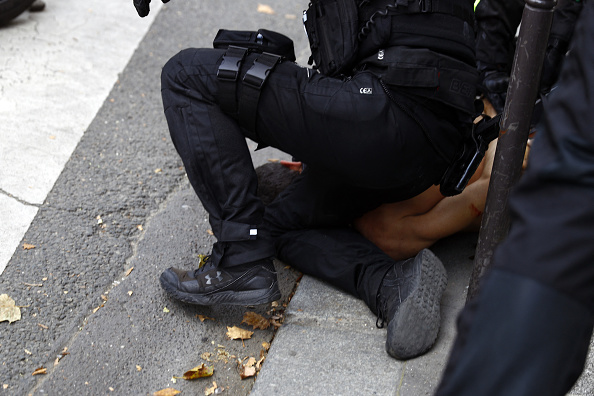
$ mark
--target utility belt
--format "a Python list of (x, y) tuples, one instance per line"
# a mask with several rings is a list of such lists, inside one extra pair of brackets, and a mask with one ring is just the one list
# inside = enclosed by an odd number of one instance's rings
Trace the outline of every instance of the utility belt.
[(434, 100), (455, 108), (469, 114), (475, 115), (475, 100), (478, 75), (476, 68), (450, 57), (425, 49), (412, 49), (405, 47), (391, 47), (380, 50), (375, 54), (361, 61), (361, 66), (377, 75), (390, 87), (400, 91)]
[(373, 29), (377, 19), (395, 14), (405, 14), (438, 13), (450, 15), (466, 21), (470, 26), (474, 26), (474, 15), (470, 2), (467, 7), (461, 6), (459, 0), (382, 0), (365, 2), (359, 7), (356, 0), (312, 0), (307, 10), (303, 12), (303, 21), (312, 54), (309, 63), (326, 75), (335, 76), (348, 73), (356, 64), (359, 44), (369, 33)]

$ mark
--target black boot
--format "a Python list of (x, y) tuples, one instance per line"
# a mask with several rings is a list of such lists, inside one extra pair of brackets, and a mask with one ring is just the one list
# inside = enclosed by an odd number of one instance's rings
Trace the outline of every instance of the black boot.
[(281, 295), (278, 286), (276, 272), (271, 258), (243, 265), (227, 268), (220, 268), (208, 263), (196, 270), (190, 271), (170, 268), (161, 274), (160, 281), (162, 288), (174, 298), (191, 304), (202, 305), (254, 305), (265, 304), (280, 299)]
[(402, 360), (409, 359), (423, 354), (433, 346), (437, 338), (441, 322), (440, 311), (440, 301), (447, 284), (447, 274), (440, 260), (429, 249), (424, 249), (413, 258), (397, 262), (388, 272), (381, 283), (378, 295), (378, 327), (382, 327), (387, 321), (388, 329), (386, 344), (386, 350), (392, 357)]

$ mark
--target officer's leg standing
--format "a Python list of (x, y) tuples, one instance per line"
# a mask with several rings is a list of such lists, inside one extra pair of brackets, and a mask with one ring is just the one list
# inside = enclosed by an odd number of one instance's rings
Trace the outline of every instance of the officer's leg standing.
[(583, 369), (593, 328), (594, 296), (594, 133), (592, 127), (594, 120), (594, 51), (592, 45), (594, 38), (594, 2), (586, 2), (575, 32), (572, 48), (563, 65), (558, 87), (545, 105), (544, 120), (533, 146), (527, 170), (510, 200), (512, 226), (508, 237), (496, 251), (493, 268), (482, 283), (479, 295), (463, 312), (458, 322), (458, 335), (437, 395), (511, 395), (564, 395), (568, 393)]

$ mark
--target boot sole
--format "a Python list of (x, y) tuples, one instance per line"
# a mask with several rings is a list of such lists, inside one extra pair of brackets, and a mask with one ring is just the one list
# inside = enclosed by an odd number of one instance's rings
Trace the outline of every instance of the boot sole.
[(243, 291), (224, 290), (207, 294), (193, 294), (184, 292), (179, 290), (173, 285), (167, 282), (161, 277), (160, 282), (163, 289), (175, 299), (191, 304), (207, 306), (216, 305), (230, 305), (245, 306), (266, 304), (281, 299), (281, 293), (275, 280), (268, 289), (262, 289)]
[(447, 285), (447, 273), (440, 260), (429, 249), (423, 249), (415, 259), (415, 266), (420, 265), (420, 279), (417, 287), (399, 307), (389, 323), (386, 345), (387, 352), (396, 359), (405, 360), (421, 355), (433, 346), (437, 338), (441, 322), (440, 307), (441, 299)]

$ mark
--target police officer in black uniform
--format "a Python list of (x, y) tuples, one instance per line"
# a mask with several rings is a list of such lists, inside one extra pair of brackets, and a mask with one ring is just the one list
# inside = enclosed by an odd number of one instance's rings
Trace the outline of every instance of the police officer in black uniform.
[(510, 197), (511, 227), (509, 235), (495, 251), (492, 268), (482, 282), (479, 294), (463, 311), (458, 322), (458, 335), (437, 395), (468, 396), (516, 396), (533, 395), (562, 396), (568, 394), (583, 370), (594, 327), (594, 188), (594, 54), (594, 2), (587, 0), (583, 6), (567, 56), (563, 63), (558, 85), (545, 102), (542, 122), (535, 137), (527, 170)]
[[(191, 271), (169, 268), (160, 277), (162, 287), (176, 299), (199, 305), (231, 304), (248, 305), (267, 303), (280, 298), (272, 257), (276, 256), (301, 271), (324, 280), (364, 300), (378, 318), (379, 326), (388, 325), (387, 352), (397, 359), (407, 359), (425, 353), (436, 341), (440, 323), (440, 302), (448, 277), (439, 259), (426, 249), (410, 260), (396, 262), (349, 226), (354, 218), (384, 203), (410, 198), (439, 183), (470, 132), (475, 111), (474, 102), (477, 75), (474, 54), (474, 18), (471, 0), (364, 0), (355, 2), (359, 49), (350, 67), (337, 75), (330, 76), (270, 54), (230, 49), (185, 49), (168, 61), (162, 71), (162, 97), (172, 140), (185, 165), (189, 180), (210, 216), (210, 223), (217, 241), (205, 266)], [(257, 180), (244, 137), (266, 146), (273, 146), (308, 164), (298, 179), (266, 208), (257, 196)], [(147, 14), (149, 0), (134, 0), (141, 17)]]

